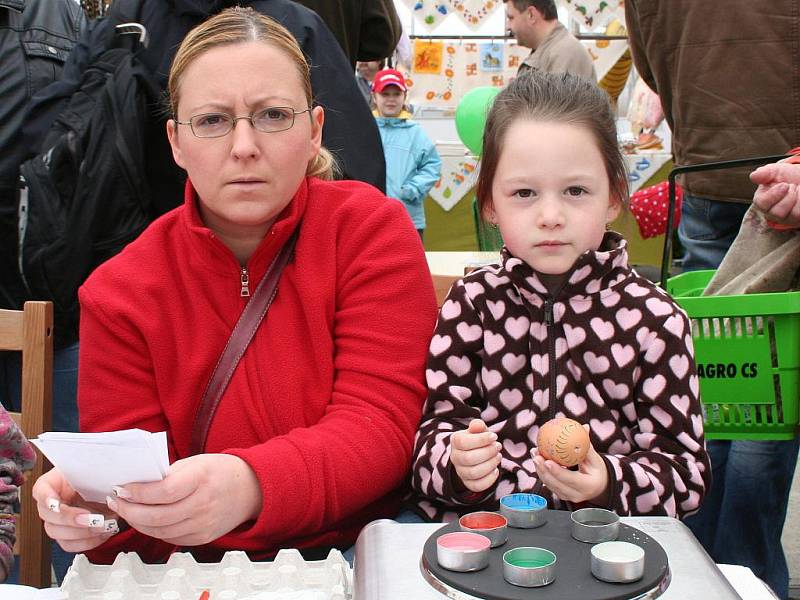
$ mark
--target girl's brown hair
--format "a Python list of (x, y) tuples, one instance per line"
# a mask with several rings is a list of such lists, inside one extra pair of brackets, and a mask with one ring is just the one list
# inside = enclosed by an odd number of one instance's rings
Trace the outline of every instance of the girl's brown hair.
[(492, 198), (492, 186), (505, 137), (510, 126), (517, 120), (530, 120), (563, 123), (585, 127), (593, 136), (602, 155), (609, 180), (611, 201), (626, 205), (628, 198), (628, 180), (624, 161), (618, 146), (615, 119), (606, 93), (595, 84), (584, 78), (564, 73), (550, 73), (529, 69), (518, 75), (509, 85), (497, 95), (487, 117), (476, 193), (479, 213), (483, 217), (491, 206)]
[[(181, 79), (187, 68), (201, 55), (211, 49), (219, 46), (253, 42), (265, 43), (281, 51), (294, 63), (301, 81), (308, 106), (312, 106), (313, 101), (309, 66), (297, 42), (290, 32), (276, 21), (249, 8), (233, 7), (224, 10), (200, 24), (189, 32), (180, 44), (171, 66), (168, 81), (168, 91), (171, 114), (177, 117), (177, 110), (180, 99), (180, 91)], [(328, 180), (333, 179), (338, 170), (334, 158), (327, 149), (321, 147), (315, 158), (309, 163), (306, 174)]]

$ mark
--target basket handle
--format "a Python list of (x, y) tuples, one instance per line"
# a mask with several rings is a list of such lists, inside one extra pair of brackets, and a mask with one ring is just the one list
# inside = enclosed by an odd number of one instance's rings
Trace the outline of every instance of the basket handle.
[(664, 289), (669, 278), (669, 270), (672, 248), (673, 219), (676, 200), (676, 176), (684, 173), (736, 168), (742, 166), (768, 164), (793, 156), (789, 154), (781, 155), (765, 156), (714, 162), (674, 167), (668, 175), (669, 203), (667, 218), (667, 226), (662, 257), (661, 273), (659, 285)]

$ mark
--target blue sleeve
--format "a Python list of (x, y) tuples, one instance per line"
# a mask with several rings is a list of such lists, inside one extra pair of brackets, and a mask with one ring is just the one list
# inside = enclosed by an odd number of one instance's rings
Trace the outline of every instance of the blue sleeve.
[(402, 199), (412, 203), (418, 204), (422, 202), (430, 190), (441, 177), (441, 160), (435, 146), (422, 130), (418, 127), (416, 144), (421, 150), (420, 157), (418, 161), (417, 168), (405, 182), (401, 189)]

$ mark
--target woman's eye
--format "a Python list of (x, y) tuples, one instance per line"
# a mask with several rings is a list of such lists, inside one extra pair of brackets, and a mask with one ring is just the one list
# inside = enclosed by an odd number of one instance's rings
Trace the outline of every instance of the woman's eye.
[(267, 120), (272, 121), (279, 121), (284, 120), (290, 118), (287, 110), (278, 108), (270, 108), (262, 112), (261, 117)]
[(586, 189), (582, 187), (578, 186), (572, 186), (568, 188), (567, 189), (567, 194), (571, 196), (579, 196), (584, 194), (587, 193)]
[(206, 115), (203, 115), (197, 118), (197, 125), (202, 127), (219, 125), (221, 123), (225, 121), (225, 116), (220, 114), (210, 114)]

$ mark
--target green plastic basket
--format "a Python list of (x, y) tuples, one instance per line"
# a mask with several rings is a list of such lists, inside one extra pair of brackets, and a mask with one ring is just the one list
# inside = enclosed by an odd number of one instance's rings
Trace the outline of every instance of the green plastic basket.
[(710, 439), (791, 440), (796, 436), (798, 424), (798, 402), (800, 395), (800, 292), (757, 294), (726, 296), (700, 296), (716, 271), (708, 270), (683, 273), (668, 280), (667, 290), (690, 317), (703, 409), (706, 437)]

